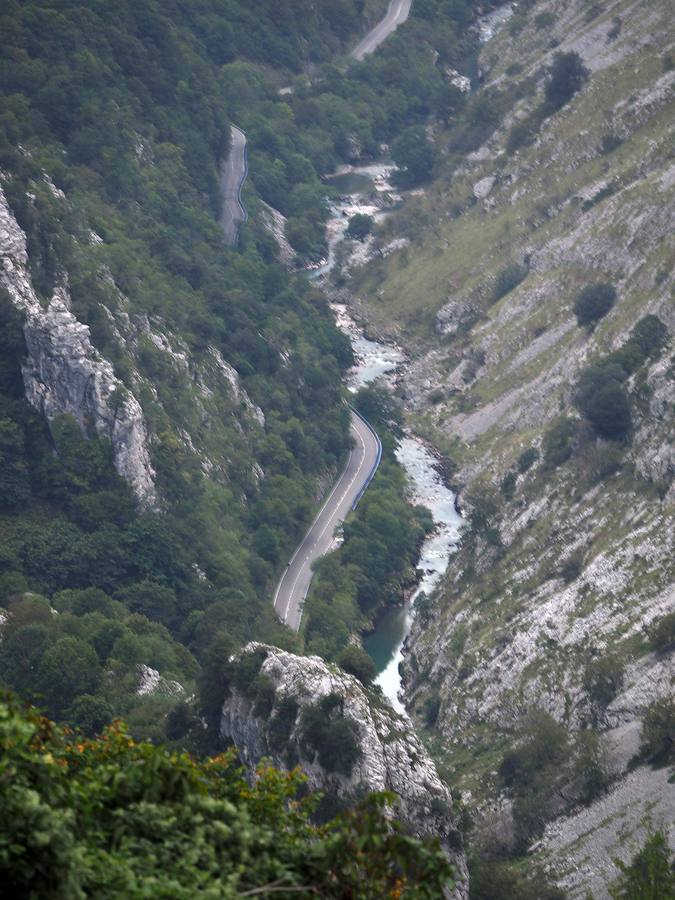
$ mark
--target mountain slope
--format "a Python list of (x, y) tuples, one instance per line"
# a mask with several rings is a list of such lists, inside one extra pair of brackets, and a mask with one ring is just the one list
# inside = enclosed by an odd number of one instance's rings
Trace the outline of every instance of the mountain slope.
[[(416, 358), (402, 390), (413, 423), (447, 454), (470, 524), (444, 590), (418, 615), (406, 662), (407, 694), (421, 719), (433, 725), (428, 737), (448, 779), (491, 801), (499, 794), (516, 800), (514, 821), (506, 804), (510, 849), (541, 834), (544, 821), (583, 799), (584, 791), (572, 770), (583, 754), (578, 741), (599, 739), (610, 759), (597, 764), (607, 775), (621, 773), (639, 746), (640, 722), (656, 699), (672, 697), (673, 655), (671, 634), (675, 599), (673, 332), (675, 328), (673, 113), (675, 75), (668, 3), (612, 2), (597, 4), (528, 3), (481, 52), (484, 85), (449, 129), (436, 132), (436, 147), (446, 150), (435, 179), (389, 226), (381, 241), (406, 236), (412, 245), (356, 273), (351, 288), (370, 326), (405, 343)], [(499, 762), (533, 737), (527, 714), (541, 709), (563, 725), (573, 742), (549, 784), (528, 788), (541, 813), (532, 818)], [(556, 53), (576, 53), (589, 74), (561, 106), (544, 107)], [(608, 284), (616, 292), (610, 310), (581, 326), (582, 290)], [(624, 828), (634, 841), (644, 835), (643, 808), (626, 800)], [(672, 819), (672, 802), (656, 788), (653, 825)], [(482, 129), (482, 143), (463, 150), (468, 124)], [(628, 857), (615, 831), (607, 846)], [(483, 844), (497, 837), (494, 811)], [(575, 880), (571, 896), (583, 896), (582, 878)], [(584, 842), (572, 848), (577, 863), (584, 855)]]

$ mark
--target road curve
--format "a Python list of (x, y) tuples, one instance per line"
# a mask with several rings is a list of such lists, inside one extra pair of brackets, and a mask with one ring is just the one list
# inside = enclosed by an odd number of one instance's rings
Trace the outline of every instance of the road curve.
[(384, 17), (359, 43), (352, 52), (352, 56), (359, 61), (376, 50), (379, 45), (401, 24), (407, 20), (413, 0), (390, 0), (388, 10)]
[(232, 124), (231, 129), (231, 142), (230, 151), (226, 159), (222, 161), (220, 169), (220, 185), (222, 200), (222, 209), (220, 223), (225, 235), (226, 242), (232, 247), (236, 246), (240, 222), (247, 221), (248, 215), (241, 198), (241, 191), (248, 172), (247, 161), (246, 137), (240, 129)]
[(375, 432), (358, 414), (353, 412), (350, 431), (355, 443), (344, 470), (332, 489), (304, 539), (295, 552), (281, 578), (274, 596), (274, 608), (280, 620), (296, 631), (300, 628), (303, 606), (313, 575), (311, 567), (313, 562), (327, 553), (333, 545), (335, 529), (342, 523), (351, 509), (355, 507), (377, 469), (381, 456), (381, 444)]

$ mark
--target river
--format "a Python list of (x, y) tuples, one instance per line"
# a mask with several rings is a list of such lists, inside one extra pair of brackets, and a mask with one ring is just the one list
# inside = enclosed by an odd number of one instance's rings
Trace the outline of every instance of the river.
[[(364, 646), (375, 663), (377, 673), (376, 682), (395, 708), (402, 712), (400, 664), (403, 658), (403, 648), (413, 620), (415, 601), (423, 591), (428, 596), (437, 588), (445, 573), (457, 545), (464, 521), (456, 510), (454, 493), (445, 485), (438, 471), (437, 460), (432, 448), (412, 433), (406, 433), (395, 454), (408, 475), (411, 502), (425, 506), (431, 511), (435, 528), (422, 545), (418, 565), (421, 576), (415, 590), (405, 603), (388, 609), (379, 617), (373, 632), (364, 638)], [(319, 283), (326, 281), (336, 263), (336, 251), (344, 239), (349, 217), (358, 212), (371, 215), (377, 223), (387, 216), (387, 207), (399, 200), (389, 180), (395, 167), (389, 160), (381, 160), (366, 166), (346, 166), (329, 180), (342, 196), (330, 205), (331, 216), (327, 224), (328, 258), (311, 274)], [(395, 378), (405, 378), (406, 356), (399, 347), (367, 339), (344, 305), (332, 304), (338, 326), (350, 336), (357, 362), (346, 380), (352, 391), (379, 379), (393, 388)], [(483, 45), (498, 32), (513, 14), (515, 6), (508, 2), (478, 19), (478, 42)], [(478, 76), (477, 53), (475, 67), (474, 78)]]
[[(377, 620), (375, 630), (364, 638), (364, 646), (375, 663), (377, 673), (376, 682), (396, 709), (403, 712), (405, 708), (400, 698), (401, 684), (399, 665), (403, 657), (404, 641), (411, 627), (415, 601), (422, 591), (428, 595), (437, 587), (445, 572), (458, 541), (463, 520), (456, 510), (454, 493), (445, 485), (437, 470), (437, 459), (432, 449), (413, 434), (407, 433), (400, 442), (396, 454), (408, 477), (411, 503), (425, 505), (431, 512), (436, 527), (422, 544), (418, 566), (421, 577), (415, 590), (405, 603), (387, 609)], [(357, 362), (347, 377), (348, 388), (353, 391), (378, 380), (390, 387), (394, 387), (395, 379), (405, 376), (406, 356), (399, 347), (368, 339), (343, 304), (332, 304), (338, 326), (350, 337)], [(332, 204), (328, 229), (330, 254), (328, 259), (314, 275), (319, 279), (328, 274), (334, 264), (336, 248), (343, 239), (348, 216), (366, 207), (373, 190), (387, 190), (386, 179), (392, 168), (384, 163), (351, 171), (340, 176), (339, 190), (345, 192), (340, 200)]]
[[(387, 609), (377, 620), (375, 630), (364, 639), (364, 647), (375, 663), (377, 675), (376, 681), (397, 711), (405, 711), (400, 698), (401, 682), (399, 664), (403, 657), (404, 642), (411, 627), (414, 603), (422, 591), (429, 596), (439, 583), (446, 570), (458, 540), (463, 520), (456, 510), (454, 493), (445, 485), (437, 470), (437, 459), (432, 450), (420, 439), (409, 433), (400, 441), (396, 454), (408, 477), (412, 502), (426, 507), (431, 511), (435, 528), (422, 545), (417, 567), (422, 576), (415, 590), (404, 604)], [(357, 361), (348, 378), (348, 386), (353, 390), (380, 379), (391, 384), (391, 376), (396, 371), (399, 378), (405, 369), (405, 356), (399, 348), (365, 338), (343, 306), (336, 309), (338, 324), (350, 335)]]

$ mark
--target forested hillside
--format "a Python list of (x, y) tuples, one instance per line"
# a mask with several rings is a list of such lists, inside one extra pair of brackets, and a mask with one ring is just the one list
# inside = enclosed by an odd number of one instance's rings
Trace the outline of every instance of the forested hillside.
[[(446, 63), (467, 53), (472, 6), (469, 2), (417, 8), (404, 39), (396, 34), (374, 58), (348, 68), (335, 65), (386, 3), (303, 3), (91, 4), (33, 2), (3, 4), (0, 135), (3, 253), (1, 412), (3, 481), (1, 531), (2, 605), (8, 610), (0, 666), (5, 682), (44, 704), (52, 715), (92, 729), (118, 712), (130, 716), (139, 733), (161, 735), (166, 713), (187, 696), (204, 660), (219, 658), (251, 638), (301, 646), (278, 626), (269, 599), (277, 573), (292, 552), (324, 487), (339, 468), (348, 445), (348, 412), (341, 402), (340, 374), (352, 361), (351, 350), (316, 291), (277, 264), (277, 245), (261, 223), (259, 199), (285, 214), (287, 238), (302, 257), (323, 253), (326, 187), (319, 176), (357, 154), (376, 153), (381, 143), (461, 99), (429, 56), (428, 41), (439, 14), (444, 22), (435, 38)], [(358, 516), (341, 575), (323, 576), (323, 590), (348, 596), (341, 618), (316, 608), (308, 643), (335, 656), (378, 605), (396, 596), (397, 584), (413, 560), (421, 528), (405, 510), (403, 478), (393, 461), (377, 478), (373, 497)], [(219, 226), (218, 167), (227, 154), (231, 122), (247, 131), (250, 175), (245, 200), (252, 213), (235, 252), (225, 248)], [(373, 563), (393, 515), (405, 521), (400, 547)], [(153, 694), (138, 696), (139, 666), (153, 671)]]
[[(223, 653), (254, 636), (288, 642), (273, 616), (269, 593), (278, 565), (290, 554), (312, 511), (320, 487), (336, 470), (346, 450), (348, 413), (341, 403), (340, 370), (351, 363), (351, 350), (317, 295), (278, 266), (271, 238), (255, 225), (247, 230), (238, 253), (226, 250), (218, 225), (218, 164), (227, 153), (230, 121), (250, 84), (261, 121), (277, 93), (251, 60), (294, 71), (339, 52), (368, 20), (359, 4), (289, 5), (285, 11), (277, 4), (104, 5), (4, 3), (2, 13), (2, 172), (5, 279), (1, 313), (2, 601), (7, 610), (0, 661), (4, 681), (45, 705), (50, 713), (92, 730), (116, 713), (126, 713), (142, 733), (162, 734), (165, 712), (186, 695), (212, 643)], [(114, 368), (111, 416), (123, 416), (133, 399), (142, 410), (141, 434), (148, 434), (149, 462), (141, 462), (147, 493), (141, 503), (113, 467), (113, 451), (101, 422), (50, 415), (50, 423), (26, 401), (21, 369), (27, 354), (22, 312), (9, 299), (26, 282), (45, 311), (45, 332), (31, 331), (32, 355), (66, 354), (89, 354), (94, 372), (107, 358)], [(136, 697), (140, 665), (162, 672), (165, 696)], [(297, 155), (295, 182), (319, 195), (319, 181), (311, 163)], [(92, 342), (77, 349), (79, 321), (88, 327)], [(65, 391), (75, 390), (78, 375), (65, 373)]]

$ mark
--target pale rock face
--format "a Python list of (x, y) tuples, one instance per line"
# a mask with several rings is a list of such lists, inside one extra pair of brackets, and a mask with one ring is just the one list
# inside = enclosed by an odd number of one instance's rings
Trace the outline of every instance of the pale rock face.
[(456, 87), (463, 93), (470, 93), (471, 89), (471, 80), (467, 77), (460, 74), (456, 69), (450, 67), (445, 69), (445, 77), (448, 79), (449, 83)]
[(279, 211), (261, 200), (262, 212), (262, 220), (265, 227), (274, 238), (278, 245), (279, 249), (279, 259), (287, 268), (292, 268), (295, 260), (296, 254), (287, 239), (285, 233), (286, 217)]
[(112, 365), (99, 354), (91, 343), (88, 327), (77, 320), (70, 310), (67, 279), (56, 288), (47, 309), (42, 307), (34, 291), (29, 273), (26, 239), (8, 205), (4, 192), (0, 189), (0, 283), (7, 291), (14, 305), (25, 314), (24, 331), (28, 353), (23, 373), (26, 396), (30, 403), (50, 420), (60, 414), (72, 415), (84, 432), (91, 427), (112, 442), (114, 464), (119, 474), (129, 482), (140, 501), (149, 507), (157, 503), (153, 470), (147, 445), (148, 439), (142, 410), (137, 400), (115, 376)]
[(675, 838), (675, 791), (668, 781), (670, 773), (667, 767), (655, 769), (641, 765), (589, 807), (583, 807), (549, 825), (534, 859), (551, 871), (560, 886), (568, 892), (570, 897), (583, 898), (590, 892), (599, 900), (609, 900), (607, 885), (616, 878), (618, 873), (613, 863), (616, 857), (627, 863), (642, 846), (652, 830), (662, 829), (669, 838), (671, 847)]
[(235, 400), (243, 405), (250, 416), (260, 427), (264, 427), (265, 423), (265, 416), (261, 408), (254, 404), (241, 384), (238, 373), (233, 366), (226, 362), (219, 350), (214, 347), (210, 347), (209, 351), (219, 371), (228, 383), (230, 387)]
[[(311, 789), (327, 792), (347, 801), (353, 801), (367, 791), (394, 791), (400, 799), (397, 815), (418, 836), (437, 836), (457, 871), (458, 886), (454, 896), (459, 900), (466, 897), (466, 864), (457, 822), (451, 808), (452, 798), (449, 790), (439, 777), (434, 764), (416, 735), (408, 718), (395, 712), (384, 700), (373, 701), (359, 681), (318, 657), (301, 657), (267, 645), (251, 643), (241, 653), (251, 653), (260, 648), (268, 652), (259, 672), (273, 683), (277, 699), (294, 696), (301, 709), (332, 693), (338, 693), (343, 700), (344, 716), (356, 724), (362, 753), (350, 776), (326, 772), (317, 761), (302, 758), (301, 765)], [(264, 757), (271, 757), (276, 767), (285, 768), (284, 760), (270, 749), (268, 739), (269, 720), (254, 716), (252, 701), (233, 688), (224, 704), (221, 722), (221, 735), (234, 741), (246, 765), (253, 767)], [(290, 743), (299, 751), (299, 715), (290, 737)]]
[(495, 184), (496, 178), (493, 176), (486, 176), (473, 185), (473, 193), (476, 199), (482, 200), (489, 196)]
[(177, 697), (186, 693), (183, 687), (178, 681), (168, 680), (162, 677), (159, 671), (144, 664), (138, 665), (138, 675), (139, 679), (136, 692), (138, 696), (144, 696), (158, 694)]

